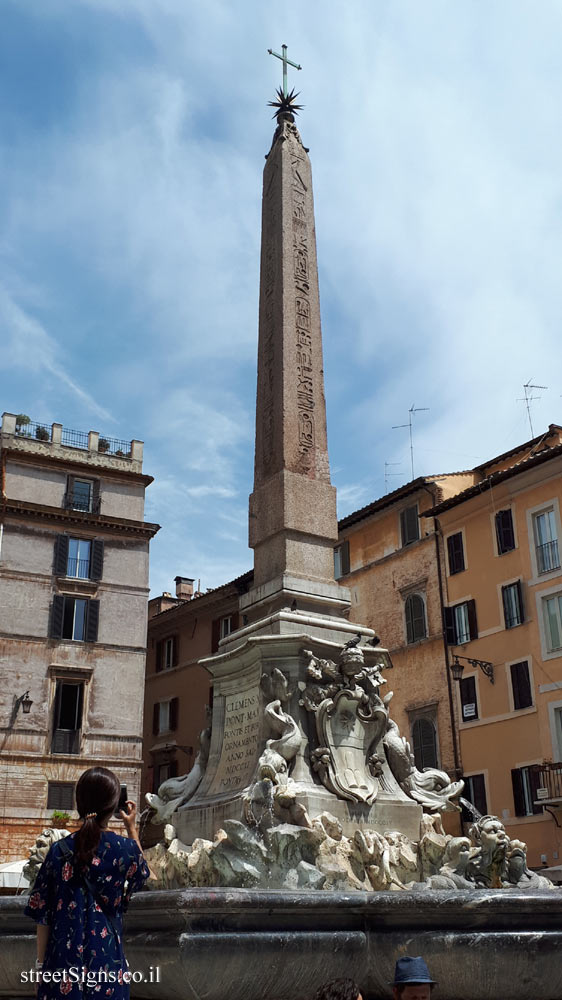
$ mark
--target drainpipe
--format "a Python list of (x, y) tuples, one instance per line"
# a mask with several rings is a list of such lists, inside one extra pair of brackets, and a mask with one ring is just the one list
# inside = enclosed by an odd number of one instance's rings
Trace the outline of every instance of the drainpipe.
[[(462, 772), (457, 736), (456, 724), (454, 710), (454, 699), (451, 674), (449, 667), (449, 649), (445, 630), (443, 626), (444, 590), (440, 554), (439, 538), (441, 531), (438, 519), (434, 516), (433, 520), (439, 592), (442, 628), (442, 636), (447, 684), (453, 747), (453, 754), (456, 773), (455, 777), (459, 778)], [(426, 486), (422, 485), (423, 489), (431, 496), (433, 506), (435, 503), (435, 498), (433, 494)]]

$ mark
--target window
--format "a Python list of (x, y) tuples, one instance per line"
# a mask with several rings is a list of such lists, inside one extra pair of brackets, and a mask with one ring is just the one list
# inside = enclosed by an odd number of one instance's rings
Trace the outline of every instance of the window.
[(178, 719), (179, 700), (177, 697), (169, 700), (155, 703), (153, 707), (153, 735), (157, 735), (177, 729)]
[(346, 575), (350, 572), (350, 554), (349, 541), (347, 540), (334, 547), (334, 574), (336, 580)]
[(93, 642), (97, 641), (99, 616), (99, 601), (60, 595), (54, 595), (51, 613), (50, 636), (54, 638)]
[(227, 637), (233, 631), (232, 624), (232, 616), (226, 616), (220, 620), (220, 638), (222, 639)]
[(554, 509), (550, 508), (533, 516), (533, 523), (537, 569), (539, 574), (547, 573), (560, 568), (560, 562), (556, 518)]
[(438, 768), (437, 744), (436, 729), (433, 721), (427, 718), (423, 717), (415, 720), (412, 726), (412, 738), (414, 757), (416, 766), (421, 772), (425, 767)]
[(408, 645), (421, 639), (426, 638), (427, 634), (424, 602), (422, 597), (418, 594), (411, 594), (406, 598), (405, 605), (405, 610), (407, 641)]
[(459, 684), (459, 688), (462, 711), (462, 721), (472, 721), (478, 719), (478, 709), (475, 676), (461, 678)]
[(154, 777), (153, 790), (156, 794), (159, 788), (162, 783), (170, 778), (177, 776), (177, 760), (171, 760), (164, 763), (154, 766)]
[(400, 513), (400, 524), (402, 547), (406, 546), (418, 540), (420, 536), (418, 509), (417, 504), (404, 509)]
[(533, 702), (528, 663), (527, 660), (510, 664), (510, 670), (513, 698), (514, 710), (521, 710), (532, 706)]
[(165, 638), (157, 643), (156, 652), (156, 671), (170, 669), (178, 665), (178, 659), (179, 637), (176, 635)]
[(47, 795), (47, 809), (66, 811), (70, 811), (74, 809), (74, 784), (67, 782), (55, 782), (49, 781)]
[(55, 541), (54, 556), (54, 575), (83, 579), (101, 580), (103, 574), (104, 542), (99, 539), (92, 540), (81, 538), (75, 538), (65, 534), (57, 536)]
[(465, 570), (465, 566), (462, 531), (451, 535), (447, 539), (447, 545), (449, 569), (449, 574), (453, 575)]
[[(464, 777), (465, 786), (462, 794), (465, 799), (474, 806), (475, 810), (481, 815), (487, 815), (488, 811), (484, 774), (475, 774)], [(476, 818), (474, 814), (463, 806), (462, 811), (462, 815), (463, 821), (472, 823)]]
[(524, 622), (524, 615), (521, 580), (516, 582), (502, 587), (502, 594), (505, 628), (508, 629), (518, 626)]
[(515, 539), (511, 509), (497, 511), (495, 518), (496, 535), (498, 554), (504, 554), (515, 549)]
[(56, 687), (54, 707), (53, 734), (51, 748), (51, 753), (78, 754), (80, 749), (80, 732), (82, 724), (83, 695), (84, 687), (83, 683), (69, 683), (62, 681), (58, 681)]
[(478, 633), (475, 601), (472, 599), (448, 608), (444, 608), (444, 620), (447, 643), (452, 646), (461, 645), (479, 637)]
[(549, 653), (562, 648), (562, 594), (556, 594), (542, 600), (546, 639)]
[(537, 789), (542, 786), (540, 768), (535, 765), (525, 766), (511, 770), (515, 816), (525, 816), (543, 813), (542, 803), (536, 804), (537, 794)]

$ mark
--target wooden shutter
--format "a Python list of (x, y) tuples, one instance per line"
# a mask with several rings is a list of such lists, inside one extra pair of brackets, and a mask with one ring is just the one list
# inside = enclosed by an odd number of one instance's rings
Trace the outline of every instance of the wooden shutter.
[(172, 638), (172, 666), (174, 667), (178, 665), (179, 661), (179, 635), (174, 635)]
[(450, 576), (462, 571), (465, 569), (462, 531), (448, 537), (447, 542), (449, 569)]
[(156, 648), (155, 671), (159, 673), (162, 669), (162, 662), (163, 644), (162, 640), (158, 640), (156, 644)]
[(401, 537), (403, 547), (419, 539), (419, 522), (417, 505), (413, 505), (401, 511), (400, 515)]
[(530, 791), (531, 791), (531, 801), (533, 814), (543, 814), (543, 805), (539, 802), (537, 802), (537, 789), (542, 786), (542, 775), (540, 765), (530, 765), (528, 768)]
[(86, 629), (85, 641), (90, 642), (96, 642), (98, 637), (99, 611), (99, 600), (89, 600), (87, 604)]
[(54, 550), (54, 574), (58, 576), (66, 575), (68, 563), (69, 539), (68, 535), (64, 534), (56, 536)]
[(472, 721), (478, 719), (478, 710), (475, 677), (464, 677), (459, 681), (460, 696), (461, 700), (463, 721)]
[(159, 731), (159, 703), (155, 703), (153, 706), (153, 722), (152, 731), (153, 735), (158, 735)]
[(516, 816), (522, 816), (526, 815), (525, 801), (523, 789), (523, 780), (521, 770), (520, 768), (511, 769), (511, 774), (513, 790), (514, 806), (514, 811)]
[(476, 611), (476, 604), (474, 598), (466, 602), (469, 626), (470, 639), (473, 640), (478, 638), (478, 631)]
[(169, 713), (169, 729), (172, 731), (177, 729), (178, 721), (179, 699), (180, 698), (176, 697), (171, 699)]
[(176, 759), (170, 761), (169, 768), (169, 778), (176, 777), (178, 773), (178, 763)]
[(443, 618), (446, 641), (448, 645), (453, 646), (457, 645), (457, 639), (454, 612), (454, 608), (450, 607), (443, 607)]
[(54, 595), (51, 610), (51, 617), (49, 635), (53, 638), (62, 638), (64, 607), (65, 598), (61, 595)]
[(515, 548), (515, 542), (513, 526), (512, 513), (511, 509), (500, 510), (496, 515), (496, 530), (498, 549), (499, 554), (503, 554), (512, 550)]
[(472, 803), (481, 815), (486, 815), (488, 811), (484, 775), (482, 774), (472, 775), (471, 784), (472, 782)]
[(519, 613), (519, 622), (522, 623), (525, 621), (525, 615), (523, 595), (522, 585), (521, 580), (518, 580), (516, 584), (518, 601)]
[(99, 539), (93, 539), (91, 547), (90, 570), (90, 579), (97, 581), (102, 579), (103, 572), (104, 550), (104, 541)]
[(75, 477), (72, 475), (68, 475), (67, 480), (65, 503), (66, 508), (72, 508), (73, 504), (74, 488)]
[(94, 480), (92, 486), (92, 513), (100, 513), (100, 484), (99, 480)]
[(513, 694), (514, 709), (518, 710), (532, 706), (532, 696), (528, 665), (527, 661), (521, 661), (510, 665), (510, 670)]

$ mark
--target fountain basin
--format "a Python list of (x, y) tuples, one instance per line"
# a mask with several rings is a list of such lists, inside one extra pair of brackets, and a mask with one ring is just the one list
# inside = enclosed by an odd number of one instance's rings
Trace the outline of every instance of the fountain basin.
[[(553, 1000), (562, 999), (562, 894), (556, 890), (522, 893), (506, 890), (353, 893), (269, 891), (219, 888), (146, 892), (133, 898), (126, 920), (126, 953), (132, 970), (142, 970), (148, 980), (150, 966), (160, 968), (160, 981), (132, 984), (131, 997), (140, 1000), (261, 1000), (294, 1000), (313, 996), (320, 983), (338, 976), (351, 976), (359, 982), (365, 1000), (387, 997), (396, 958), (404, 954), (423, 955), (439, 985), (433, 995), (451, 1000), (527, 1000), (532, 996)], [(30, 969), (35, 953), (33, 924), (23, 914), (25, 897), (0, 897), (0, 997), (29, 997), (30, 989), (20, 983), (20, 969)]]

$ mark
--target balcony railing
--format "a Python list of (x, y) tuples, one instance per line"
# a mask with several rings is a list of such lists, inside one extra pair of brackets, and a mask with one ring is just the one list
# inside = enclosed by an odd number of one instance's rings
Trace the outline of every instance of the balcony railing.
[[(562, 799), (562, 762), (557, 762), (538, 765), (530, 765), (529, 770), (535, 774), (538, 781), (540, 783), (537, 789), (537, 801), (546, 801), (554, 799)], [(544, 794), (543, 789), (546, 789), (548, 794)]]
[(52, 433), (51, 425), (30, 421), (28, 423), (16, 424), (16, 436), (34, 439), (40, 441), (50, 442)]
[(80, 749), (80, 730), (72, 730), (58, 729), (53, 731), (53, 736), (51, 750), (52, 754), (78, 754)]
[(87, 432), (75, 430), (69, 428), (63, 427), (61, 434), (61, 445), (87, 450), (88, 450), (88, 442), (89, 436)]
[(536, 547), (537, 565), (539, 574), (543, 574), (551, 571), (560, 568), (560, 561), (558, 544), (558, 540), (557, 539), (541, 544)]
[(98, 452), (124, 458), (122, 457), (131, 458), (131, 442), (120, 439), (111, 438), (100, 435), (98, 445)]
[(89, 497), (82, 495), (76, 495), (70, 491), (64, 494), (63, 505), (65, 509), (75, 510), (90, 513), (99, 514), (101, 505), (101, 497)]
[(69, 577), (83, 579), (89, 579), (90, 563), (90, 559), (81, 559), (68, 557), (66, 576)]

